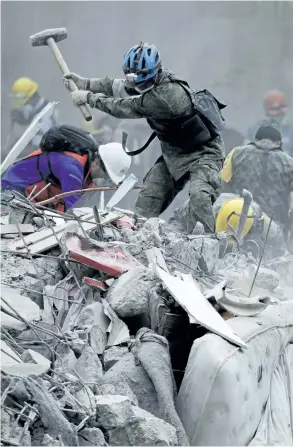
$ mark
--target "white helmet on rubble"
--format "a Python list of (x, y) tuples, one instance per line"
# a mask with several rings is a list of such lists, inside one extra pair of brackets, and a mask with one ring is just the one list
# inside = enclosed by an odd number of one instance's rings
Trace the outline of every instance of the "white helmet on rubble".
[[(101, 158), (104, 164), (108, 174), (112, 181), (117, 185), (124, 180), (129, 169), (131, 164), (131, 157), (126, 154), (121, 143), (112, 142), (104, 145), (100, 145), (98, 151)], [(127, 147), (125, 151), (128, 151)]]

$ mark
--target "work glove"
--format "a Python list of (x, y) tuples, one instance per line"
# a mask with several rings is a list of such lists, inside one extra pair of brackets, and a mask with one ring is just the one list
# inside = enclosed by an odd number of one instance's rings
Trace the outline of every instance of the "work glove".
[(92, 93), (88, 91), (82, 90), (77, 90), (73, 92), (71, 92), (71, 95), (74, 105), (78, 106), (88, 103), (88, 98), (89, 92), (91, 96), (92, 94)]
[(78, 89), (83, 90), (87, 90), (85, 89), (89, 88), (89, 80), (88, 78), (84, 78), (80, 76), (75, 73), (69, 72), (70, 73), (66, 73), (63, 77), (64, 84), (67, 89), (70, 90), (69, 85), (69, 79), (73, 80), (75, 83)]

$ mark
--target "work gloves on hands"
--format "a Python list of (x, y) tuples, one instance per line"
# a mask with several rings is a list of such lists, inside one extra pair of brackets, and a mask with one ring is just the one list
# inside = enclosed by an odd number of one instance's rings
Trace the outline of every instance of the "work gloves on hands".
[(74, 81), (78, 89), (82, 90), (86, 90), (89, 89), (89, 85), (90, 81), (88, 78), (84, 78), (80, 76), (75, 73), (69, 72), (70, 73), (66, 73), (63, 77), (64, 84), (67, 89), (70, 90), (69, 85), (69, 80), (70, 80)]

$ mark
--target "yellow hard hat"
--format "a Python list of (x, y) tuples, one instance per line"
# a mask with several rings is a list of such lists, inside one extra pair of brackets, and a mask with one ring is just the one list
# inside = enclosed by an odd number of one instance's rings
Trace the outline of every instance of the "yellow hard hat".
[(13, 98), (13, 107), (20, 107), (22, 106), (37, 92), (38, 88), (38, 84), (31, 79), (26, 77), (23, 77), (18, 79), (13, 83), (11, 91), (11, 95)]
[[(216, 232), (228, 231), (228, 224), (236, 231), (238, 227), (239, 221), (240, 216), (244, 202), (242, 198), (234, 198), (224, 202), (224, 203), (220, 209), (216, 218)], [(245, 222), (243, 236), (246, 236), (252, 227), (254, 222), (254, 214), (253, 209), (250, 205), (248, 212), (248, 217)]]

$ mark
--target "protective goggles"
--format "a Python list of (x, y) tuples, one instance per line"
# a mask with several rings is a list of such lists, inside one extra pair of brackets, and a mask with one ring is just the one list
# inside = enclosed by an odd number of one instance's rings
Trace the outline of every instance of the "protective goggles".
[(141, 94), (146, 92), (150, 90), (154, 87), (155, 81), (155, 77), (141, 82), (137, 83), (137, 74), (133, 73), (129, 73), (125, 75), (126, 77), (125, 87), (127, 88), (134, 89), (139, 93)]

